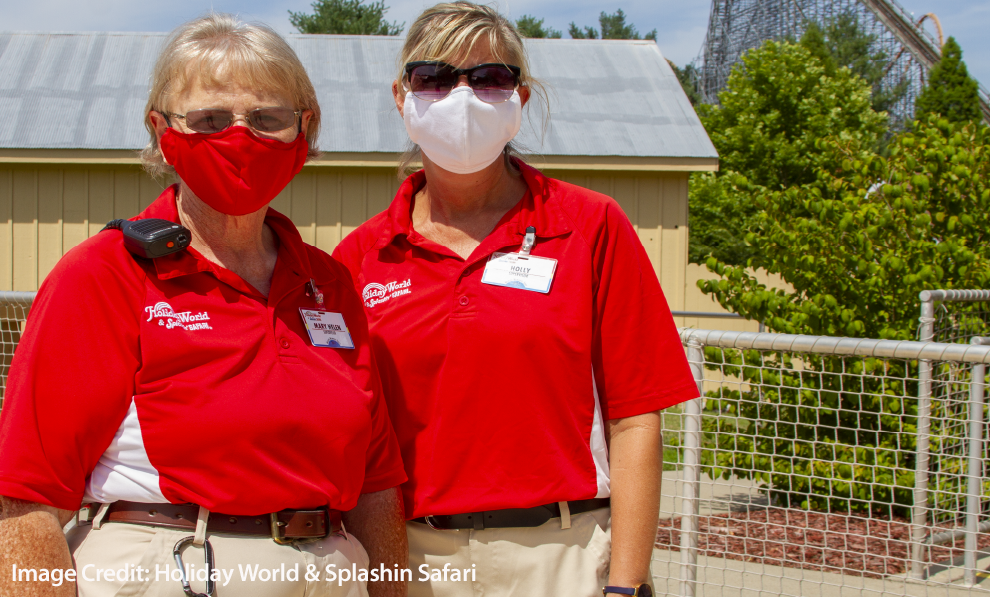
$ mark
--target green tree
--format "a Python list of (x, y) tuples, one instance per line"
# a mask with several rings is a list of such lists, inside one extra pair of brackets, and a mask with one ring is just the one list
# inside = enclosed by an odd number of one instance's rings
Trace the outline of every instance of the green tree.
[(537, 19), (533, 16), (529, 15), (524, 15), (516, 21), (516, 26), (517, 30), (522, 37), (529, 38), (551, 38), (558, 39), (562, 37), (562, 32), (549, 27), (543, 28), (544, 19)]
[[(767, 289), (745, 268), (709, 258), (708, 267), (722, 278), (698, 284), (728, 309), (764, 323), (770, 330), (785, 333), (909, 340), (916, 336), (919, 291), (928, 288), (986, 288), (990, 278), (990, 135), (980, 123), (955, 123), (932, 117), (893, 139), (887, 157), (852, 137), (822, 138), (816, 180), (780, 191), (749, 187), (756, 196), (756, 211), (747, 241), (755, 250), (749, 264), (780, 275), (794, 290)], [(724, 375), (737, 375), (750, 388), (710, 396), (718, 417), (706, 418), (703, 430), (716, 440), (719, 450), (704, 450), (701, 461), (713, 477), (734, 475), (757, 479), (769, 486), (771, 493), (788, 504), (817, 509), (891, 510), (902, 513), (911, 502), (917, 403), (900, 397), (914, 395), (917, 362), (726, 351), (721, 355), (709, 349), (706, 353)], [(963, 488), (950, 476), (940, 477), (933, 496), (936, 503), (950, 505)], [(933, 444), (962, 441), (956, 428), (936, 423), (931, 430)], [(767, 358), (769, 369), (756, 368)]]
[(755, 214), (754, 202), (747, 192), (738, 188), (737, 184), (746, 185), (745, 178), (735, 173), (701, 173), (692, 175), (689, 190), (689, 262), (703, 264), (711, 256), (723, 263), (736, 264), (745, 264), (752, 255), (754, 249), (747, 244), (745, 239), (748, 227)]
[(966, 64), (962, 59), (962, 50), (954, 38), (950, 36), (943, 45), (941, 58), (931, 71), (928, 84), (916, 98), (915, 107), (916, 118), (923, 118), (927, 115), (940, 115), (952, 122), (978, 121), (982, 116), (979, 101), (978, 88), (976, 82), (968, 76)]
[(834, 137), (819, 143), (829, 154), (819, 165), (816, 181), (782, 190), (755, 189), (757, 213), (746, 241), (756, 249), (751, 265), (780, 275), (795, 291), (768, 290), (744, 268), (708, 259), (708, 267), (722, 278), (699, 283), (703, 291), (714, 296), (723, 306), (746, 317), (764, 322), (771, 330), (786, 333), (865, 337), (902, 340), (914, 338), (917, 323), (918, 293), (925, 288), (984, 288), (990, 281), (990, 140), (987, 127), (974, 123), (962, 125), (933, 117), (893, 140), (889, 159), (877, 154), (857, 139)]
[(823, 64), (805, 48), (793, 43), (768, 41), (761, 47), (747, 52), (733, 69), (725, 88), (720, 94), (720, 106), (703, 106), (700, 112), (705, 127), (719, 152), (721, 167), (742, 174), (753, 184), (775, 190), (810, 182), (815, 179), (815, 166), (823, 152), (817, 141), (831, 135), (842, 135), (861, 140), (867, 146), (875, 144), (885, 130), (885, 117), (870, 108), (870, 87), (847, 69), (838, 69), (833, 76), (827, 76)]
[[(599, 22), (601, 29), (601, 39), (631, 39), (635, 40), (644, 39), (656, 41), (658, 30), (654, 29), (641, 37), (638, 31), (634, 25), (626, 23), (626, 16), (620, 8), (613, 14), (609, 14), (604, 11), (600, 13)], [(580, 28), (572, 21), (567, 30), (572, 39), (599, 39), (599, 32), (592, 27)]]
[(721, 262), (744, 266), (755, 250), (747, 245), (746, 237), (756, 214), (755, 195), (763, 189), (778, 190), (814, 181), (824, 151), (818, 142), (831, 134), (857, 140), (869, 147), (877, 146), (885, 130), (885, 117), (871, 109), (869, 85), (846, 68), (839, 68), (829, 77), (821, 60), (799, 44), (769, 41), (759, 48), (747, 52), (734, 68), (720, 97), (720, 106), (698, 105), (697, 110), (720, 156), (720, 173), (716, 176), (695, 176), (689, 189), (690, 260), (701, 264), (710, 252)]
[(889, 57), (886, 51), (876, 46), (877, 36), (869, 32), (860, 22), (855, 12), (845, 11), (823, 25), (813, 22), (809, 23), (799, 42), (822, 62), (827, 76), (834, 76), (839, 68), (846, 67), (854, 74), (864, 79), (872, 88), (872, 106), (875, 111), (886, 111), (904, 96), (908, 90), (909, 82), (904, 78), (893, 87), (884, 88), (882, 84), (889, 65)]
[(291, 24), (301, 33), (318, 34), (386, 35), (387, 36), (398, 35), (404, 30), (404, 24), (385, 22), (384, 15), (388, 9), (384, 4), (384, 0), (364, 5), (363, 0), (317, 0), (312, 3), (313, 14), (289, 11)]
[(687, 64), (683, 69), (676, 66), (673, 62), (668, 59), (667, 61), (677, 77), (684, 91), (692, 105), (698, 105), (701, 101), (701, 96), (696, 81), (698, 74), (697, 70), (693, 64)]

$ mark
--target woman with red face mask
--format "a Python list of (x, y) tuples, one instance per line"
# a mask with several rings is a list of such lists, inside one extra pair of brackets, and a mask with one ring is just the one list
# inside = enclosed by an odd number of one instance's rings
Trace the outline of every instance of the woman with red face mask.
[[(325, 253), (303, 243), (291, 220), (267, 207), (314, 153), (320, 115), (314, 89), (296, 55), (274, 31), (221, 15), (211, 15), (181, 26), (167, 41), (155, 67), (145, 120), (152, 139), (142, 156), (151, 174), (175, 173), (177, 181), (135, 219), (160, 219), (187, 227), (192, 242), (187, 249), (152, 259), (129, 253), (119, 230), (104, 231), (67, 253), (41, 287), (10, 370), (0, 428), (0, 594), (109, 596), (118, 595), (299, 595), (368, 596), (368, 583), (348, 575), (354, 569), (406, 567), (406, 545), (398, 487), (406, 478), (381, 393), (361, 301), (350, 286), (348, 272)], [(372, 595), (404, 595), (402, 582), (373, 583)], [(62, 528), (78, 514), (78, 524), (63, 537)]]

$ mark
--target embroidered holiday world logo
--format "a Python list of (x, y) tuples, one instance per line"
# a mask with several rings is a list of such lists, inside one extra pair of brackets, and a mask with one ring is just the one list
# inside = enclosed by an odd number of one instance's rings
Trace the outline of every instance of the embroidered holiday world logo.
[(163, 301), (157, 303), (153, 306), (146, 307), (145, 311), (148, 315), (148, 323), (158, 318), (158, 325), (170, 329), (178, 327), (189, 331), (207, 329), (213, 329), (208, 322), (210, 319), (207, 312), (194, 313), (190, 311), (176, 313), (169, 303)]
[(403, 295), (410, 294), (411, 279), (400, 282), (393, 281), (384, 285), (377, 283), (370, 283), (365, 286), (363, 290), (362, 296), (365, 306), (370, 308), (387, 301), (395, 297)]

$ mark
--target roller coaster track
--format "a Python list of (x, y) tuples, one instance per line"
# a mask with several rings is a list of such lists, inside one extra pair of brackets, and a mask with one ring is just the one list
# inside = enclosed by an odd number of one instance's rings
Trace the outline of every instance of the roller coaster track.
[[(895, 0), (860, 0), (888, 29), (913, 56), (930, 71), (939, 60), (941, 55), (939, 43), (926, 31), (914, 23), (910, 15)], [(990, 123), (990, 94), (981, 84), (979, 88), (980, 104), (986, 121)]]
[[(747, 50), (758, 46), (768, 39), (798, 39), (809, 22), (825, 23), (843, 13), (854, 13), (874, 40), (875, 50), (886, 59), (884, 79), (878, 84), (882, 90), (893, 90), (907, 84), (907, 92), (889, 108), (893, 122), (906, 122), (912, 118), (914, 101), (927, 82), (930, 71), (941, 56), (941, 43), (920, 25), (925, 19), (934, 15), (927, 15), (917, 22), (896, 0), (713, 0), (699, 77), (699, 85), (705, 102), (718, 103), (717, 93), (726, 85), (732, 67)], [(990, 123), (990, 91), (979, 85), (979, 97), (984, 119)]]

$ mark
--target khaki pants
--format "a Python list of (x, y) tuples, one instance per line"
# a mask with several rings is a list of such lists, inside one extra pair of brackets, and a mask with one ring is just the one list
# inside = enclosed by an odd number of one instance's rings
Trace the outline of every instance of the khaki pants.
[[(540, 527), (475, 530), (435, 530), (422, 523), (408, 522), (407, 526), (413, 582), (409, 583), (409, 597), (599, 597), (608, 577), (611, 544), (610, 533), (610, 510), (606, 508), (571, 516), (571, 528), (562, 530), (560, 518), (552, 519)], [(430, 571), (432, 579), (423, 582), (421, 568), (425, 564)], [(459, 570), (458, 580), (453, 580), (453, 569)], [(443, 580), (447, 564), (447, 580)]]
[[(334, 570), (367, 568), (369, 561), (365, 549), (353, 536), (344, 534), (296, 545), (278, 545), (271, 538), (226, 534), (208, 534), (208, 539), (214, 550), (214, 568), (223, 571), (224, 577), (216, 582), (216, 597), (367, 597), (366, 583), (350, 581), (342, 583), (326, 581), (326, 567), (333, 564)], [(79, 597), (184, 597), (172, 551), (177, 541), (192, 534), (191, 532), (139, 525), (105, 522), (98, 531), (90, 525), (72, 528), (67, 534), (78, 577), (77, 584)], [(204, 549), (188, 545), (182, 551), (183, 564), (193, 567), (193, 575), (202, 574), (202, 580), (190, 580), (193, 591), (205, 593)], [(136, 566), (151, 572), (137, 575)], [(306, 580), (306, 571), (318, 580)], [(113, 571), (108, 581), (105, 570)], [(165, 569), (174, 576), (166, 577)]]

